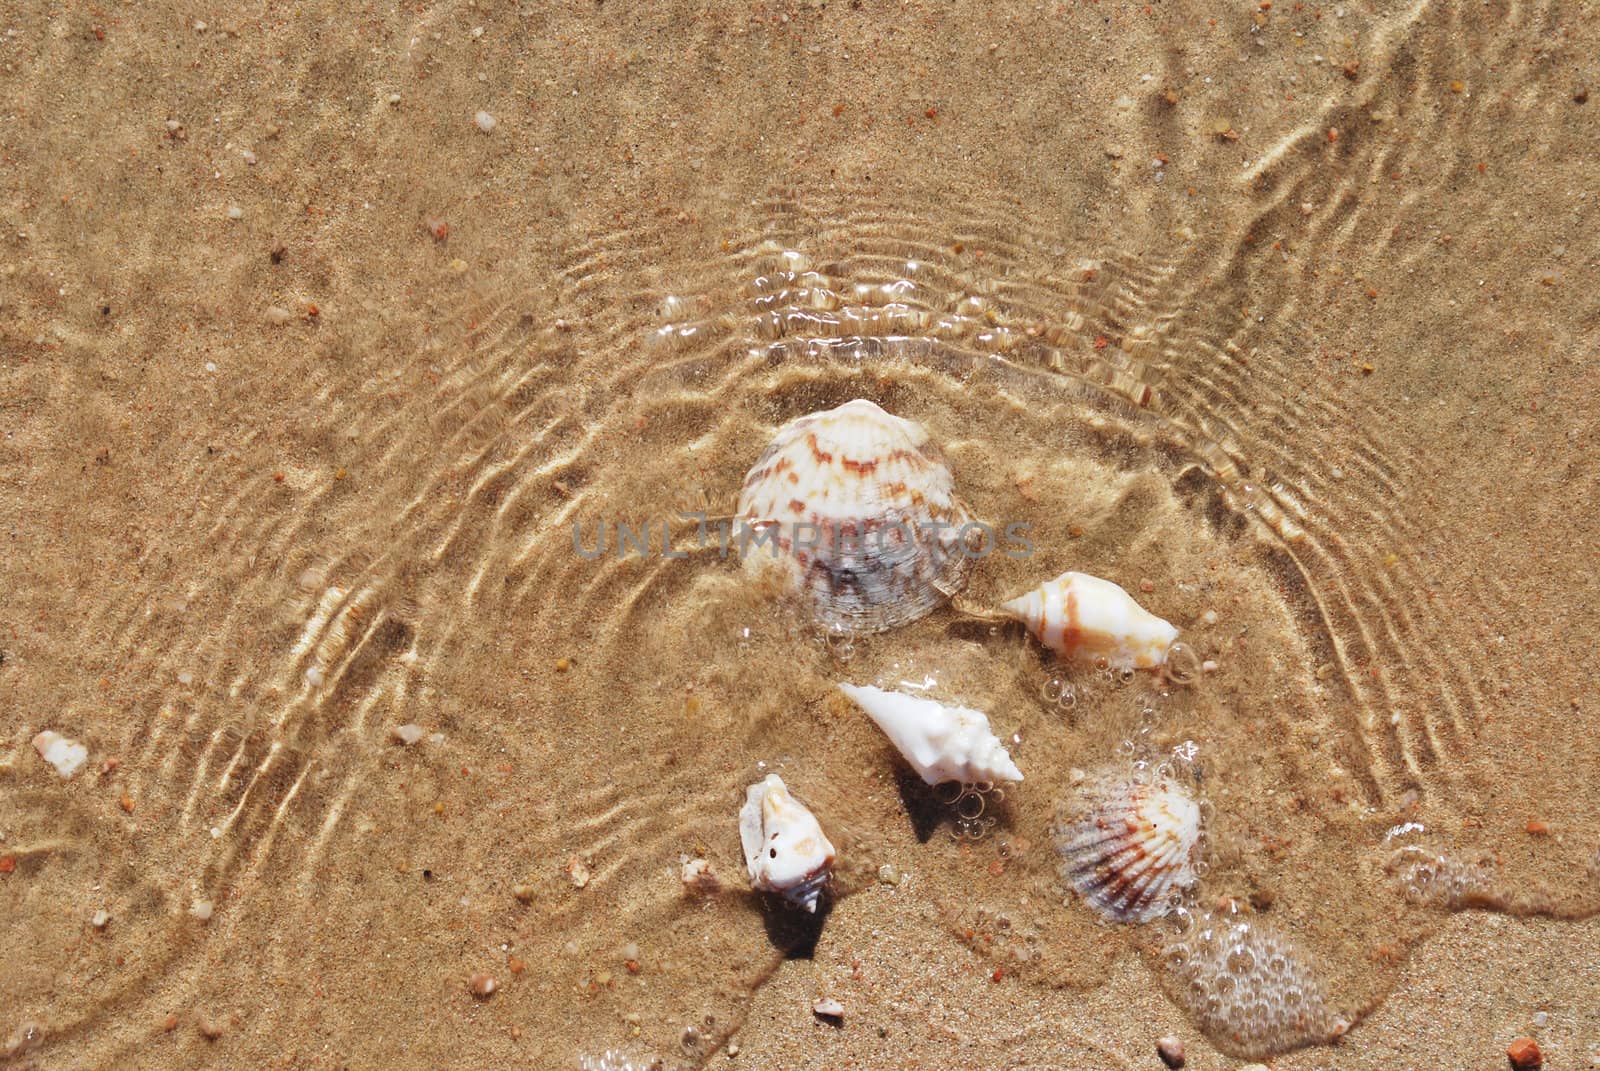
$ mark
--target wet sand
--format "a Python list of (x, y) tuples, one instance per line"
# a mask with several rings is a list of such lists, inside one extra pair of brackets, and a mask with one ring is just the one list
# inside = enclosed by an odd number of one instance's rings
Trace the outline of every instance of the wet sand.
[[(700, 491), (720, 503), (782, 418), (859, 391), (917, 414), (947, 443), (962, 491), (997, 516), (1027, 512), (1049, 538), (1040, 573), (1086, 560), (1154, 590), (1185, 627), (1225, 596), (1218, 684), (1162, 701), (1153, 740), (1212, 732), (1224, 861), (1212, 897), (1276, 890), (1269, 914), (1326, 960), (1335, 996), (1360, 1019), (1341, 1042), (1271, 1059), (1272, 1067), (1499, 1066), (1513, 1037), (1535, 1036), (1549, 1066), (1600, 1066), (1596, 635), (1595, 127), (1596, 33), (1579, 4), (1290, 4), (822, 5), (545, 10), (532, 6), (11, 9), (0, 15), (0, 502), (4, 503), (0, 872), (0, 1038), (18, 1067), (575, 1063), (615, 1046), (643, 1066), (1157, 1066), (1155, 1038), (1183, 1036), (1194, 1068), (1232, 1067), (1165, 993), (1138, 945), (1060, 899), (1042, 830), (1068, 764), (1095, 765), (1138, 720), (1109, 692), (1101, 727), (1028, 706), (1047, 670), (1020, 642), (968, 642), (933, 621), (839, 664), (719, 569), (586, 568), (564, 542), (572, 517), (660, 516)], [(825, 702), (829, 679), (935, 665), (950, 685), (985, 690), (1035, 747), (1016, 828), (1037, 842), (1003, 884), (985, 879), (997, 844), (918, 843), (904, 823), (881, 746)], [(802, 250), (839, 293), (917, 260), (924, 292), (1016, 338), (1008, 379), (966, 359), (1002, 343), (965, 332), (879, 378), (763, 336), (754, 298), (787, 249)], [(739, 874), (732, 802), (759, 761), (790, 761), (854, 858), (812, 960), (778, 961)], [(1426, 845), (1494, 876), (1472, 911), (1412, 905), (1383, 869), (1385, 828), (1424, 824)], [(974, 944), (948, 908), (971, 896), (1030, 930), (1030, 959)], [(672, 876), (683, 854), (711, 857), (731, 891), (709, 908), (683, 904)], [(63, 783), (29, 744), (45, 728), (86, 742), (90, 765)], [(1019, 568), (975, 581), (976, 601), (1031, 583)], [(809, 1005), (828, 994), (847, 1006), (842, 1029), (818, 1024)], [(413, 722), (443, 740), (402, 748), (390, 730)], [(897, 887), (872, 880), (883, 858), (909, 872)], [(466, 986), (485, 970), (502, 988), (481, 1001)], [(721, 642), (742, 622), (757, 623), (748, 649)], [(1091, 386), (1057, 397), (1041, 372)]]

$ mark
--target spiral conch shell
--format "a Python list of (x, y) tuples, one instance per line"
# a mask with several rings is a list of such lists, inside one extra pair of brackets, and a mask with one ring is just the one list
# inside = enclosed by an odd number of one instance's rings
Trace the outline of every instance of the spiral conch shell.
[(1168, 914), (1178, 893), (1193, 884), (1197, 877), (1194, 858), (1201, 831), (1201, 810), (1189, 793), (1173, 780), (1160, 779), (1150, 782), (1110, 781), (1085, 794), (1087, 806), (1063, 821), (1056, 834), (1065, 878), (1090, 906), (1116, 922), (1144, 922)]
[(752, 888), (781, 895), (791, 903), (815, 913), (836, 852), (813, 813), (791, 795), (781, 777), (770, 773), (764, 780), (749, 787), (739, 818), (741, 842)]
[(1176, 627), (1143, 609), (1126, 591), (1113, 582), (1071, 570), (1021, 596), (1002, 604), (1002, 609), (1023, 622), (1040, 642), (1065, 657), (1086, 660), (1104, 658), (1112, 669), (1154, 669), (1166, 664), (1168, 650), (1179, 635)]
[(934, 700), (868, 686), (840, 684), (840, 689), (869, 715), (926, 783), (932, 786), (952, 781), (967, 784), (988, 784), (1023, 781), (1023, 776), (998, 738), (992, 732), (986, 715), (974, 709), (948, 705)]
[(801, 416), (784, 425), (747, 475), (737, 507), (736, 533), (747, 568), (778, 568), (787, 574), (792, 587), (809, 598), (815, 618), (825, 627), (855, 634), (882, 631), (922, 618), (963, 588), (971, 565), (963, 530), (972, 518), (954, 494), (952, 477), (940, 451), (920, 424), (891, 415), (869, 400), (855, 399), (834, 409)]

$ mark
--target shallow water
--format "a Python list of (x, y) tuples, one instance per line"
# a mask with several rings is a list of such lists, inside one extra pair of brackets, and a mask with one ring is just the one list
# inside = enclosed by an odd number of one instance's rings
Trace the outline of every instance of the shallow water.
[[(1419, 949), (1461, 909), (1581, 921), (1599, 912), (1592, 720), (1594, 475), (1592, 154), (1576, 7), (1418, 3), (1307, 10), (1035, 10), (994, 28), (980, 11), (822, 9), (571, 15), (467, 7), (348, 15), (332, 40), (260, 11), (193, 29), (193, 14), (124, 13), (101, 27), (14, 16), (8, 134), (6, 296), (8, 692), (0, 784), (6, 977), (0, 1021), (15, 1060), (47, 1067), (330, 1059), (618, 1061), (698, 1067), (741, 1031), (753, 1000), (820, 936), (746, 891), (734, 816), (747, 784), (774, 770), (815, 810), (839, 850), (834, 916), (889, 892), (914, 902), (905, 920), (1029, 992), (1097, 992), (1131, 955), (1196, 1038), (1233, 1057), (1321, 1044), (1360, 1064), (1363, 1030)], [(891, 633), (841, 641), (695, 536), (688, 510), (721, 517), (777, 426), (859, 396), (927, 426), (976, 517), (1031, 525), (1032, 557), (985, 557), (953, 606)], [(1206, 802), (1205, 874), (1191, 902), (1193, 925), (1106, 926), (1062, 885), (1051, 830), (1081, 777), (1119, 776), (1140, 763), (1173, 763)], [(1217, 667), (1191, 683), (1063, 668), (987, 608), (1069, 568), (1119, 581)], [(839, 682), (918, 685), (986, 712), (1028, 777), (963, 824), (909, 777), (875, 727), (833, 688)], [(1315, 1014), (1246, 1024), (1211, 999), (1277, 956)], [(45, 727), (86, 742), (91, 766), (63, 783), (28, 743)], [(598, 525), (649, 526), (651, 553), (585, 557)], [(679, 868), (704, 857), (724, 889), (686, 895)], [(1591, 1011), (1571, 1014), (1575, 1045), (1600, 1031)], [(166, 1015), (181, 1016), (183, 1050), (165, 1054)], [(502, 988), (475, 1001), (466, 980), (483, 970)]]

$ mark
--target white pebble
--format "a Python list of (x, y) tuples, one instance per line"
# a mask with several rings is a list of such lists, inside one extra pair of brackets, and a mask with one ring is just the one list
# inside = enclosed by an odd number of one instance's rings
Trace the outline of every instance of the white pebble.
[(1202, 662), (1201, 668), (1203, 673), (1215, 673), (1219, 668), (1218, 662), (1214, 660), (1206, 660)]
[(193, 27), (194, 31), (198, 33), (204, 33), (207, 29), (207, 25), (204, 21), (198, 20), (194, 20)]
[(390, 93), (387, 98), (388, 104), (392, 106), (398, 106), (402, 100), (401, 94), (397, 93)]
[(177, 677), (179, 685), (188, 686), (193, 683), (193, 676), (192, 672), (186, 670), (180, 672)]
[(213, 362), (208, 361), (205, 365), (205, 370), (209, 373), (213, 373), (217, 371), (217, 365)]
[(392, 731), (393, 738), (402, 744), (407, 746), (415, 744), (423, 738), (424, 732), (421, 727), (413, 723), (409, 723), (395, 727)]
[(823, 998), (815, 1001), (813, 1005), (813, 1013), (819, 1017), (833, 1019), (842, 1019), (845, 1009), (841, 1002), (832, 998)]
[(256, 165), (258, 161), (257, 155), (253, 151), (246, 149), (241, 152), (242, 158), (247, 165), (252, 166)]
[(1218, 613), (1214, 610), (1207, 610), (1201, 617), (1202, 623), (1207, 626), (1212, 626), (1216, 624), (1219, 619)]
[(1547, 1025), (1549, 1016), (1547, 1012), (1539, 1011), (1532, 1016), (1532, 1020), (1534, 1027), (1543, 1028)]
[(445, 738), (445, 734), (441, 732), (435, 732), (428, 737), (429, 742), (436, 745), (444, 743)]
[(325, 675), (323, 670), (317, 666), (312, 666), (307, 668), (304, 675), (307, 683), (312, 687), (319, 687), (325, 682)]
[(481, 38), (485, 32), (485, 28), (482, 26), (476, 26), (471, 31), (471, 35), (474, 39)]
[(481, 110), (476, 113), (475, 120), (476, 124), (482, 133), (488, 134), (493, 131), (497, 124), (496, 118), (486, 111)]
[(293, 314), (279, 306), (269, 306), (263, 314), (263, 318), (266, 323), (273, 326), (281, 326), (290, 322), (293, 318)]
[(84, 745), (69, 739), (53, 731), (48, 730), (38, 733), (33, 740), (33, 746), (43, 760), (53, 765), (62, 777), (70, 779), (87, 761), (87, 749)]
[(208, 900), (195, 900), (189, 910), (190, 915), (201, 922), (207, 922), (212, 918), (214, 910), (212, 902)]
[(107, 910), (101, 909), (95, 913), (91, 921), (93, 926), (98, 929), (104, 929), (108, 924), (111, 919), (111, 915)]
[(240, 206), (234, 205), (227, 208), (227, 215), (229, 219), (237, 221), (243, 218), (244, 212)]

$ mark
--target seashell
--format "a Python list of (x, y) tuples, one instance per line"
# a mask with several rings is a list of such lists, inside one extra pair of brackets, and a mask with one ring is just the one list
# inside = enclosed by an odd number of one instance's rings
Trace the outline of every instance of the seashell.
[(1124, 589), (1112, 582), (1082, 573), (1070, 571), (1021, 596), (1002, 604), (1002, 609), (1025, 624), (1040, 642), (1065, 657), (1088, 660), (1104, 657), (1113, 669), (1157, 668), (1165, 664), (1168, 651), (1179, 633), (1173, 625), (1143, 609)]
[(880, 688), (840, 683), (839, 688), (868, 714), (928, 785), (955, 782), (970, 784), (1023, 781), (1023, 775), (991, 728), (986, 715), (979, 711)]
[(814, 913), (836, 852), (812, 813), (790, 795), (784, 782), (774, 773), (748, 788), (746, 801), (740, 812), (740, 836), (751, 884), (757, 890), (779, 894), (797, 906)]
[(1116, 922), (1144, 922), (1168, 914), (1177, 893), (1193, 884), (1197, 877), (1194, 860), (1201, 829), (1200, 807), (1184, 788), (1168, 779), (1147, 783), (1127, 781), (1105, 783), (1086, 794), (1088, 806), (1058, 827), (1056, 838), (1066, 880), (1097, 911)]
[(836, 408), (801, 416), (783, 426), (745, 478), (734, 523), (739, 550), (748, 569), (781, 569), (793, 589), (808, 597), (819, 624), (849, 633), (878, 632), (914, 621), (936, 609), (964, 587), (973, 559), (966, 542), (974, 534), (966, 507), (953, 494), (953, 481), (942, 454), (920, 424), (891, 415), (869, 400), (855, 399)]

